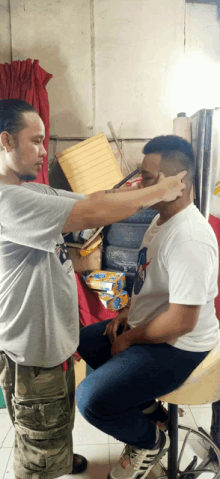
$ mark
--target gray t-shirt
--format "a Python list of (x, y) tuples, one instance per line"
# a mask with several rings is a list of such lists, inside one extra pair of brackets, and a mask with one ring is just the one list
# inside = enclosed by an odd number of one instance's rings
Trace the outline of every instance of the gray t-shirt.
[(26, 366), (54, 367), (64, 361), (76, 351), (79, 339), (78, 298), (74, 270), (66, 248), (62, 234), (63, 227), (75, 202), (86, 197), (61, 190), (56, 190), (48, 186), (34, 183), (25, 183), (20, 186), (14, 185), (7, 185), (0, 182), (0, 348), (15, 362)]

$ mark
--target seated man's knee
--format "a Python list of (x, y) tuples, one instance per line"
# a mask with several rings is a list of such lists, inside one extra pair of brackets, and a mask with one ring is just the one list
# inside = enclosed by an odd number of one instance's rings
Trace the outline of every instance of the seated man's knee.
[(98, 388), (95, 382), (90, 383), (90, 387), (88, 387), (88, 378), (81, 382), (76, 391), (76, 401), (79, 411), (88, 422), (92, 422), (92, 419), (98, 418), (108, 419), (110, 412), (110, 408), (107, 403), (107, 401), (103, 399), (102, 391)]
[(77, 406), (81, 414), (86, 418), (88, 417), (90, 399), (90, 395), (84, 384), (86, 380), (83, 380), (79, 385), (76, 391), (76, 400)]

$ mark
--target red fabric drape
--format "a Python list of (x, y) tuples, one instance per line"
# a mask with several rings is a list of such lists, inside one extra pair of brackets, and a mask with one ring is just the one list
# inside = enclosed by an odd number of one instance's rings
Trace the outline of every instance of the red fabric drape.
[[(45, 137), (44, 146), (47, 152), (48, 150), (49, 136), (49, 107), (48, 94), (45, 88), (48, 82), (53, 76), (45, 71), (44, 69), (39, 66), (39, 60), (33, 60), (29, 59), (24, 61), (14, 61), (10, 64), (6, 63), (4, 64), (0, 64), (0, 99), (21, 99), (26, 101), (34, 107), (44, 122), (45, 128)], [(48, 156), (45, 157), (42, 169), (38, 175), (36, 182), (47, 184), (49, 184), (48, 175)]]
[[(103, 321), (109, 319), (113, 319), (118, 315), (118, 311), (111, 311), (105, 308), (101, 302), (97, 293), (93, 290), (88, 287), (82, 277), (80, 273), (75, 272), (76, 279), (78, 292), (79, 316), (80, 323), (83, 327)], [(75, 352), (74, 357), (78, 362), (81, 358), (78, 352)]]
[[(219, 246), (220, 244), (220, 219), (212, 215), (210, 215), (209, 218), (209, 222), (213, 229), (216, 235), (218, 243)], [(219, 257), (219, 268), (218, 287), (218, 295), (215, 299), (216, 316), (220, 322), (220, 255)]]

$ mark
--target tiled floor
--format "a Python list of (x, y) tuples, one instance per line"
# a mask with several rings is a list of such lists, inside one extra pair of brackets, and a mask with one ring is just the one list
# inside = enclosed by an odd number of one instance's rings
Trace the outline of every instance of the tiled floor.
[[(111, 467), (118, 459), (123, 448), (123, 444), (113, 438), (106, 435), (87, 423), (77, 410), (73, 436), (75, 452), (84, 455), (87, 459), (89, 464), (86, 472), (82, 474), (72, 476), (66, 475), (61, 479), (70, 479), (71, 476), (77, 479), (106, 479)], [(12, 468), (13, 452), (13, 429), (6, 409), (0, 409), (0, 479), (15, 479)], [(182, 407), (183, 412), (183, 416), (179, 418), (179, 423), (197, 429), (200, 425), (209, 433), (210, 429), (211, 415), (211, 405), (204, 406), (188, 407)], [(182, 468), (186, 467), (196, 453), (201, 460), (207, 455), (207, 450), (202, 440), (198, 439), (195, 436), (191, 438), (183, 457)], [(208, 472), (199, 476), (203, 479), (210, 479), (214, 476)], [(183, 432), (179, 433), (179, 447), (183, 442)]]

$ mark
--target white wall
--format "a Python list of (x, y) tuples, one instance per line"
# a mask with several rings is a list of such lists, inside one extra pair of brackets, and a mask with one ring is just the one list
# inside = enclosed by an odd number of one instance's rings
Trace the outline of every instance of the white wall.
[[(87, 137), (102, 131), (110, 138), (107, 122), (112, 122), (129, 162), (134, 166), (142, 157), (141, 150), (145, 140), (161, 134), (172, 133), (172, 122), (178, 111), (185, 111), (189, 115), (202, 108), (212, 108), (220, 106), (219, 94), (220, 74), (219, 35), (219, 24), (216, 5), (200, 4), (185, 4), (184, 0), (67, 0), (1, 0), (0, 13), (0, 30), (1, 40), (0, 63), (4, 62), (12, 60), (32, 58), (40, 60), (40, 65), (55, 77), (47, 85), (49, 95), (51, 118), (51, 135), (76, 138)], [(57, 142), (58, 151), (72, 144)], [(50, 148), (50, 155), (53, 156), (54, 144)], [(10, 4), (11, 18), (8, 10)]]
[(8, 1), (6, 0), (1, 0), (0, 7), (0, 63), (10, 62), (11, 53), (10, 36), (10, 21), (8, 7)]

